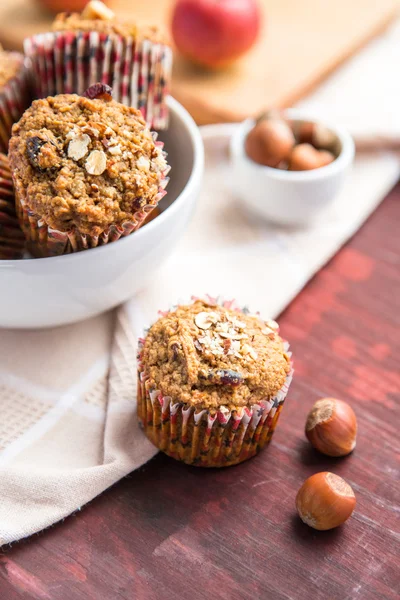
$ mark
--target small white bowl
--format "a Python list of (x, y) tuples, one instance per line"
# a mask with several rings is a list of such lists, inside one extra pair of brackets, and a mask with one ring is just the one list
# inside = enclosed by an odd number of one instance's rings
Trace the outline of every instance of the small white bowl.
[[(321, 210), (331, 203), (344, 183), (346, 174), (354, 159), (354, 143), (348, 132), (339, 127), (324, 123), (337, 137), (340, 153), (331, 164), (314, 170), (304, 171), (287, 171), (261, 165), (251, 160), (247, 155), (245, 149), (245, 139), (255, 123), (252, 118), (238, 125), (231, 139), (232, 182), (235, 192), (243, 202), (254, 212), (273, 222), (288, 226), (304, 226), (311, 222)], [(284, 116), (294, 120), (315, 121), (310, 116), (299, 111), (291, 109), (284, 112)]]
[(171, 252), (187, 226), (199, 194), (204, 168), (204, 149), (200, 132), (188, 112), (171, 97), (168, 101), (170, 112), (170, 125), (167, 131), (160, 134), (159, 139), (164, 141), (171, 170), (171, 180), (167, 189), (168, 193), (160, 204), (163, 211), (158, 217), (131, 235), (102, 247), (63, 256), (38, 259), (16, 260), (0, 260), (0, 327), (19, 328), (38, 328), (62, 325), (82, 320), (107, 310), (125, 301), (145, 286), (148, 280), (156, 276), (156, 270)]

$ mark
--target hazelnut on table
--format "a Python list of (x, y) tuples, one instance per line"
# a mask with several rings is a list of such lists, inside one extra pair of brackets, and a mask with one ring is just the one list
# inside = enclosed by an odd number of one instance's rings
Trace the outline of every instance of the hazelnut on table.
[(343, 479), (337, 475), (329, 472), (322, 472), (309, 477), (303, 484), (296, 497), (296, 507), (299, 515), (303, 522), (315, 529), (320, 530), (328, 530), (339, 526), (345, 522), (351, 515), (355, 509), (356, 499), (354, 493), (350, 485)]
[(307, 417), (305, 432), (307, 438), (316, 449), (326, 455), (334, 457), (338, 457), (347, 455), (354, 450), (356, 445), (357, 425), (356, 417), (354, 412), (350, 405), (343, 401), (333, 398), (325, 398), (316, 402)]

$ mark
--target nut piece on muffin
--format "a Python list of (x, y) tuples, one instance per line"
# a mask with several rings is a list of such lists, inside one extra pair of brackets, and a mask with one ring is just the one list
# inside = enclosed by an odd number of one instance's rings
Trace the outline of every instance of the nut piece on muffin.
[(74, 31), (85, 32), (91, 32), (96, 31), (100, 33), (111, 34), (115, 34), (127, 38), (131, 36), (136, 39), (145, 39), (157, 43), (167, 43), (166, 37), (157, 26), (146, 26), (133, 22), (124, 21), (117, 19), (113, 11), (99, 0), (91, 0), (85, 7), (82, 13), (70, 12), (59, 13), (56, 17), (52, 25), (52, 31), (70, 32)]
[(279, 336), (277, 322), (264, 320), (239, 309), (232, 303), (219, 303), (216, 299), (196, 300), (193, 304), (181, 306), (161, 317), (148, 331), (139, 348), (139, 378), (138, 413), (146, 434), (154, 444), (169, 455), (188, 463), (203, 466), (225, 466), (239, 463), (258, 453), (270, 440), (289, 386), (292, 373), (291, 361), (288, 346)]
[(0, 44), (0, 152), (7, 153), (9, 140), (13, 123), (17, 121), (21, 116), (23, 112), (29, 105), (32, 99), (31, 79), (29, 71), (25, 64), (23, 55), (19, 53), (4, 51)]
[(88, 98), (75, 95), (61, 95), (35, 101), (14, 127), (10, 143), (9, 158), (13, 173), (18, 214), (31, 251), (36, 257), (63, 254), (111, 242), (136, 230), (165, 193), (167, 166), (161, 144), (155, 142), (139, 111), (111, 100), (111, 90), (103, 84), (97, 84), (87, 91)]
[(31, 58), (36, 77), (37, 97), (67, 93), (83, 94), (84, 90), (98, 80), (114, 88), (114, 99), (124, 104), (140, 109), (148, 125), (157, 129), (165, 129), (168, 124), (168, 113), (167, 98), (169, 93), (172, 67), (172, 49), (158, 28), (118, 20), (112, 11), (99, 0), (93, 0), (86, 5), (82, 13), (62, 13), (57, 16), (53, 25), (53, 31), (35, 35), (24, 41), (25, 54)]

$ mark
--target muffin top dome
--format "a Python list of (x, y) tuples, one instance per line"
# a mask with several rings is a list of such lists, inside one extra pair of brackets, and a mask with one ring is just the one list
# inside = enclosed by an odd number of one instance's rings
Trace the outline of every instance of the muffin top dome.
[(111, 9), (98, 0), (93, 0), (87, 4), (82, 13), (74, 13), (66, 12), (58, 14), (55, 19), (52, 26), (53, 31), (67, 31), (96, 32), (108, 35), (114, 34), (123, 37), (131, 37), (135, 39), (146, 39), (156, 43), (166, 43), (166, 38), (163, 32), (156, 26), (147, 26), (132, 22), (124, 21), (117, 18)]
[(14, 125), (9, 147), (9, 160), (14, 173), (14, 184), (22, 189), (29, 209), (41, 218), (52, 228), (62, 231), (68, 231), (75, 227), (83, 234), (99, 235), (111, 225), (120, 225), (132, 219), (134, 214), (145, 206), (157, 204), (160, 184), (167, 166), (161, 150), (156, 144), (139, 111), (113, 101), (106, 86), (98, 83), (102, 97), (92, 99), (75, 95), (60, 95), (35, 101), (18, 123)]
[(282, 388), (291, 369), (290, 359), (285, 350), (285, 344), (278, 334), (278, 325), (273, 321), (264, 321), (259, 317), (198, 300), (190, 305), (182, 306), (160, 318), (148, 331), (140, 357), (149, 385), (154, 389), (160, 390), (163, 395), (172, 397), (174, 402), (179, 401), (193, 405), (197, 408), (217, 408), (222, 405), (232, 409), (253, 404), (273, 396)]

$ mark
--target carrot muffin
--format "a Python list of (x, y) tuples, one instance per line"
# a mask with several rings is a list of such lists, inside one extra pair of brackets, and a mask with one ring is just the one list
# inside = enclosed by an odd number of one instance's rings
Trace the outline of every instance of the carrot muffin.
[(56, 17), (52, 32), (36, 35), (25, 40), (25, 53), (31, 58), (36, 76), (38, 98), (64, 93), (75, 93), (82, 94), (87, 87), (98, 81), (113, 87), (115, 100), (140, 110), (149, 126), (159, 129), (166, 129), (168, 122), (168, 113), (166, 101), (169, 92), (172, 63), (172, 51), (160, 31), (155, 27), (140, 26), (136, 23), (123, 22), (116, 19), (114, 13), (99, 0), (91, 0), (82, 13), (62, 13)]
[(136, 230), (165, 193), (167, 166), (163, 152), (137, 110), (120, 104), (111, 99), (111, 89), (101, 84), (96, 84), (87, 91), (87, 98), (76, 95), (60, 95), (35, 101), (14, 127), (10, 143), (9, 156), (15, 187), (17, 212), (31, 252), (36, 256), (52, 256), (81, 250), (114, 241)]
[(32, 99), (31, 81), (29, 73), (24, 61), (24, 56), (16, 52), (8, 52), (2, 49), (0, 44), (0, 152), (6, 153), (8, 149), (8, 144), (11, 133), (11, 129), (14, 122), (18, 121), (24, 111), (29, 105)]
[(160, 317), (139, 343), (138, 366), (138, 414), (146, 435), (161, 450), (175, 458), (194, 465), (213, 467), (233, 465), (252, 457), (269, 442), (276, 425), (292, 376), (291, 362), (287, 344), (279, 337), (276, 321), (264, 321), (258, 316), (239, 309), (231, 302), (221, 303), (216, 299), (196, 300), (193, 304), (180, 306)]
[(20, 228), (16, 214), (12, 178), (7, 157), (0, 153), (0, 259), (17, 259), (22, 258), (25, 245), (25, 239), (23, 233)]

